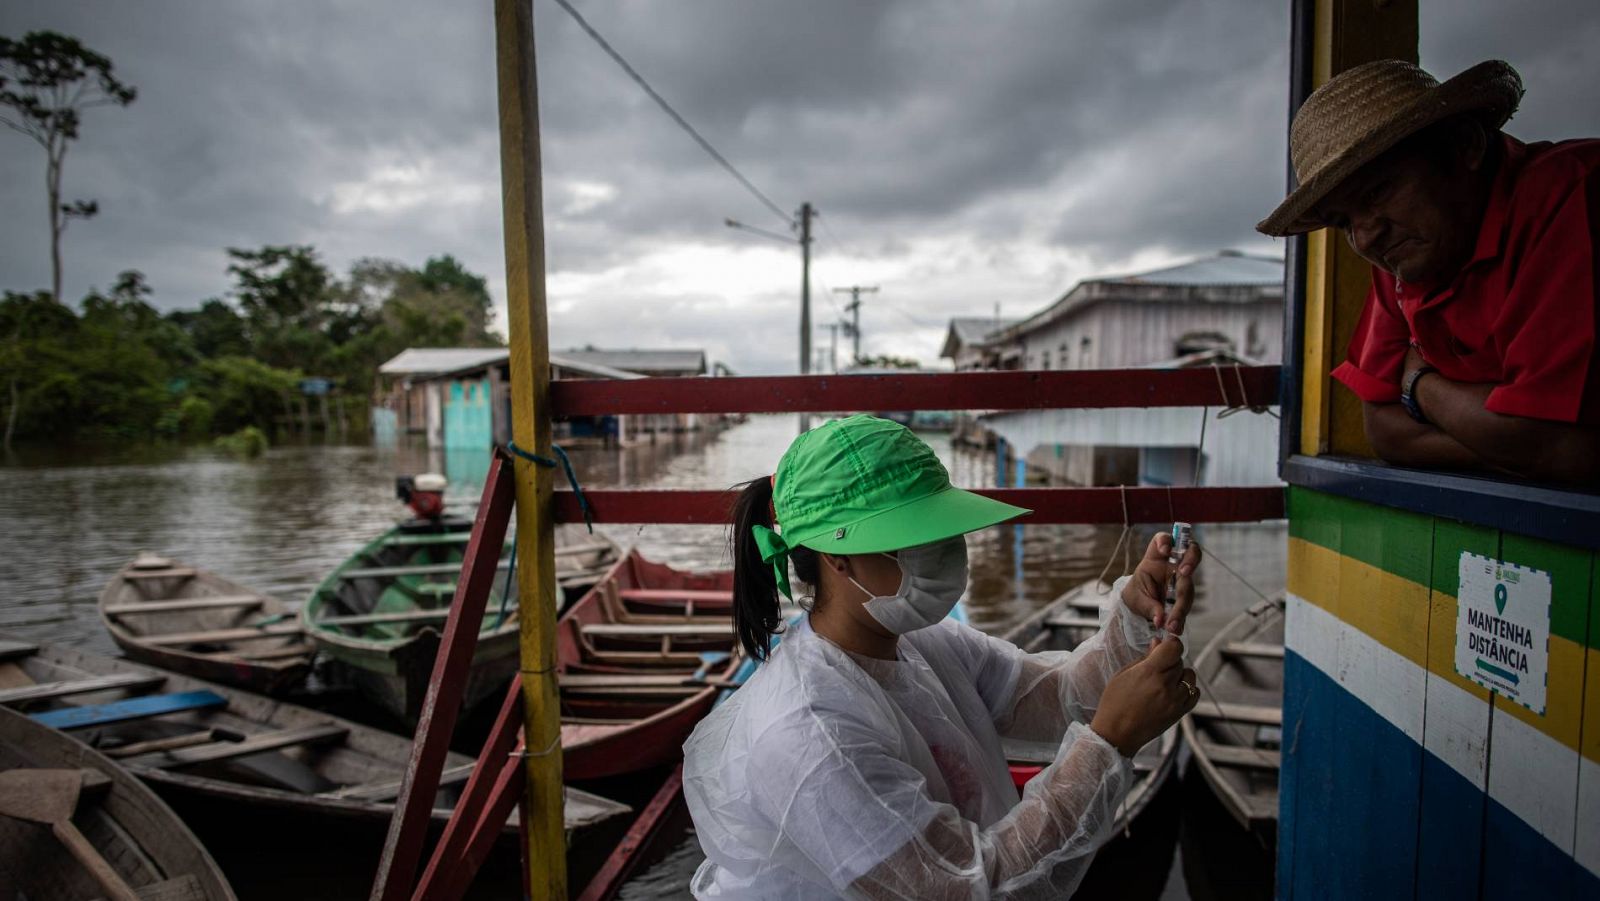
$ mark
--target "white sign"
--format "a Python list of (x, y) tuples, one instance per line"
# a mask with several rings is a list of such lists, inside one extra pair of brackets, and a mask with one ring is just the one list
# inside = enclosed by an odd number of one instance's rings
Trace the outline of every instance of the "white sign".
[(1519, 703), (1542, 716), (1545, 712), (1552, 583), (1550, 574), (1463, 551), (1459, 563), (1458, 616), (1456, 627), (1455, 668), (1458, 674)]

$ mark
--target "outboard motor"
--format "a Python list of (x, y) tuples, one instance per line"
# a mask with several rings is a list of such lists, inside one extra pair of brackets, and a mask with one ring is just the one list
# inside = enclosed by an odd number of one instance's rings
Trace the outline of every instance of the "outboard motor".
[(446, 477), (437, 473), (425, 473), (414, 476), (402, 476), (396, 478), (396, 496), (411, 508), (417, 518), (427, 520), (436, 520), (442, 516), (444, 511), (444, 492), (448, 483)]

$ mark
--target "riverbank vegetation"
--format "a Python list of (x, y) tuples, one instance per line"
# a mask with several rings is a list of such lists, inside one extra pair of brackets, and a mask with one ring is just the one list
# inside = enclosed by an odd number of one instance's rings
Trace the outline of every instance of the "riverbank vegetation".
[(113, 443), (204, 440), (254, 427), (271, 441), (300, 420), (307, 393), (325, 381), (355, 426), (362, 426), (379, 364), (409, 346), (499, 346), (504, 341), (489, 329), (490, 301), (485, 281), (448, 255), (433, 257), (417, 268), (389, 260), (362, 259), (339, 279), (308, 245), (227, 250), (231, 289), (226, 297), (208, 299), (195, 308), (159, 312), (154, 288), (136, 270), (121, 273), (108, 291), (93, 290), (76, 306), (56, 302), (50, 291), (6, 292), (0, 302), (0, 378), (5, 444)]

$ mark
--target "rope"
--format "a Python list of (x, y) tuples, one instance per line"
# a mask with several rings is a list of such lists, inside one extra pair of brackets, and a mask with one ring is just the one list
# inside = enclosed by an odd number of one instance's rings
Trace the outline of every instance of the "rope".
[(1222, 419), (1241, 411), (1246, 410), (1258, 414), (1264, 413), (1280, 420), (1279, 414), (1271, 410), (1268, 405), (1250, 404), (1247, 390), (1243, 380), (1241, 367), (1236, 363), (1231, 367), (1235, 374), (1239, 390), (1239, 403), (1233, 405), (1222, 375), (1222, 368), (1213, 362), (1212, 367), (1218, 383), (1224, 407), (1217, 415), (1217, 419)]
[(503, 584), (502, 596), (497, 616), (491, 630), (498, 630), (506, 618), (510, 588), (515, 582), (517, 554), (516, 536), (513, 531), (507, 577)]
[(564, 449), (557, 445), (551, 446), (558, 459), (552, 459), (524, 450), (511, 441), (507, 443), (506, 449), (509, 453), (544, 467), (553, 468), (559, 465), (564, 471), (568, 481), (574, 492), (580, 505), (586, 526), (590, 534), (594, 533), (592, 511), (587, 498), (582, 489), (569, 458)]
[(1105, 582), (1105, 577), (1119, 550), (1123, 550), (1124, 558), (1124, 566), (1123, 575), (1127, 575), (1130, 569), (1130, 558), (1131, 544), (1124, 545), (1132, 530), (1127, 503), (1126, 486), (1119, 485), (1123, 517), (1123, 526), (1117, 543), (1113, 548), (1098, 578), (1096, 591), (1099, 596), (1107, 596), (1110, 592), (1111, 586)]

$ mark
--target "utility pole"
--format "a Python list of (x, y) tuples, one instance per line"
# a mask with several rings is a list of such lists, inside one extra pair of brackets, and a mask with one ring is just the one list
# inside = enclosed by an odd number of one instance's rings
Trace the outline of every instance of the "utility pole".
[(861, 293), (875, 293), (879, 291), (879, 286), (853, 286), (846, 288), (835, 288), (833, 293), (849, 293), (853, 299), (845, 306), (845, 310), (851, 314), (853, 318), (851, 329), (854, 341), (853, 350), (853, 358), (855, 363), (859, 364), (861, 360), (860, 297)]
[(848, 328), (848, 324), (834, 322), (836, 323), (830, 323), (825, 326), (830, 332), (830, 345), (829, 358), (831, 362), (830, 371), (836, 374), (838, 370), (837, 356), (838, 334), (841, 325)]
[[(809, 268), (810, 264), (811, 228), (811, 221), (816, 211), (808, 200), (802, 204), (799, 215), (801, 236), (800, 241), (802, 252), (802, 275), (799, 359), (801, 375), (810, 374), (811, 364), (811, 325)], [(810, 416), (802, 412), (800, 416), (800, 428), (802, 432), (809, 430)]]
[[(810, 296), (810, 269), (811, 221), (818, 213), (809, 201), (803, 203), (798, 213), (798, 223), (791, 221), (791, 229), (798, 225), (800, 232), (799, 241), (802, 251), (801, 307), (799, 353), (799, 371), (801, 375), (808, 375), (812, 368)], [(725, 218), (725, 226), (751, 232), (786, 243), (792, 243), (795, 238), (751, 226), (730, 218)], [(809, 429), (810, 415), (801, 413), (799, 426), (802, 432)]]

